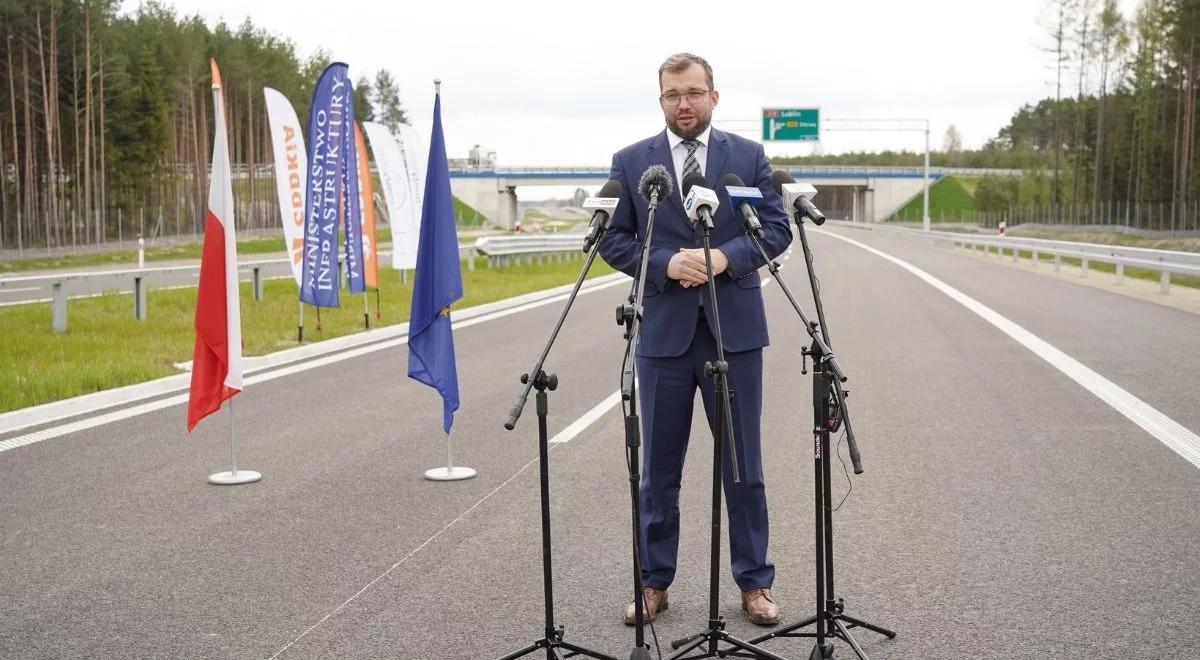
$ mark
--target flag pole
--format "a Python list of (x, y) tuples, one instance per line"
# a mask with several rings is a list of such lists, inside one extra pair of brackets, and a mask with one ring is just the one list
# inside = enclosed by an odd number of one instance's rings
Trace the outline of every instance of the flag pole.
[(234, 417), (233, 406), (233, 399), (229, 398), (227, 402), (229, 417), (230, 461), (230, 470), (209, 475), (208, 482), (215, 485), (237, 485), (255, 482), (260, 480), (262, 475), (257, 471), (237, 469)]
[(299, 306), (299, 323), (297, 327), (298, 333), (298, 343), (303, 343), (304, 317), (304, 304), (301, 300), (298, 304)]
[(427, 470), (424, 474), (424, 478), (428, 480), (439, 481), (448, 481), (469, 479), (475, 477), (477, 473), (473, 468), (459, 466), (457, 467), (453, 465), (451, 447), (450, 434), (446, 432), (445, 450), (446, 448), (446, 467), (435, 468)]
[[(467, 467), (457, 467), (453, 464), (451, 443), (449, 430), (445, 434), (446, 468), (435, 468), (425, 471), (424, 476), (427, 480), (442, 481), (461, 480), (472, 478), (477, 474), (474, 469)], [(440, 79), (434, 79), (435, 97), (440, 96), (440, 89), (441, 83)], [(448, 315), (449, 308), (442, 310), (443, 315)], [(403, 279), (403, 270), (401, 274)]]
[(364, 289), (364, 299), (363, 297), (364, 305), (364, 329), (370, 329), (369, 297), (369, 289)]

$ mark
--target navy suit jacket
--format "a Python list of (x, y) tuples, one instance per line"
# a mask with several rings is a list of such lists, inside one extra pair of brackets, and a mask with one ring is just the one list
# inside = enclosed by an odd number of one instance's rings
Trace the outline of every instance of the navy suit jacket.
[[(660, 202), (656, 213), (648, 264), (643, 315), (638, 354), (647, 357), (677, 357), (691, 346), (702, 297), (708, 326), (715, 328), (707, 286), (685, 288), (667, 276), (668, 262), (682, 248), (702, 247), (701, 231), (690, 223), (683, 209), (666, 130), (655, 136), (630, 145), (614, 154), (610, 176), (624, 186), (621, 200), (612, 218), (611, 228), (599, 247), (600, 255), (613, 267), (636, 278), (646, 227), (648, 204), (638, 191), (639, 178), (650, 165), (663, 165), (674, 181), (672, 194)], [(793, 240), (781, 197), (771, 188), (771, 168), (759, 143), (713, 129), (710, 134), (705, 170), (708, 187), (716, 191), (721, 202), (714, 217), (715, 228), (710, 239), (711, 248), (720, 248), (730, 261), (727, 270), (715, 278), (724, 349), (730, 353), (762, 348), (769, 343), (758, 268), (766, 263), (744, 232), (740, 216), (734, 213), (721, 181), (729, 172), (737, 175), (749, 186), (759, 187), (765, 198), (756, 208), (763, 227), (763, 248), (772, 259), (782, 253)]]

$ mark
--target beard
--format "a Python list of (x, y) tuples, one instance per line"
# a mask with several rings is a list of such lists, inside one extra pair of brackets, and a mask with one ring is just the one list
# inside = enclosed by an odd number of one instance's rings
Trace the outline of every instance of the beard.
[(711, 120), (711, 110), (703, 114), (694, 112), (693, 115), (696, 119), (694, 126), (689, 130), (684, 129), (677, 120), (668, 115), (666, 118), (666, 122), (669, 128), (677, 135), (686, 139), (693, 139), (700, 135), (710, 126)]

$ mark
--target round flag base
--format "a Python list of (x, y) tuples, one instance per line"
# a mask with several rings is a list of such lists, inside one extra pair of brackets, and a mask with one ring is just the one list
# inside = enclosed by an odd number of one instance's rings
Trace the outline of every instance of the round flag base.
[(473, 468), (456, 466), (451, 468), (443, 467), (427, 470), (424, 474), (424, 478), (428, 480), (441, 481), (463, 480), (475, 477), (477, 473)]
[(227, 471), (212, 474), (208, 479), (208, 483), (216, 485), (237, 485), (255, 482), (261, 480), (262, 476), (259, 472), (239, 469), (235, 472)]

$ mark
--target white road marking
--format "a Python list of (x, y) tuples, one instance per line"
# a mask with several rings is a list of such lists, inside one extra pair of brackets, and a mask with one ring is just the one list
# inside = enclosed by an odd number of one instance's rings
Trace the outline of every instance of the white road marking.
[(567, 443), (618, 404), (621, 400), (621, 391), (617, 390), (549, 440), (551, 444)]
[(978, 315), (1065, 374), (1195, 466), (1200, 468), (1200, 436), (1175, 421), (1106, 378), (1002, 315), (914, 265), (855, 240), (829, 232), (823, 233), (856, 246), (892, 262), (913, 274)]

